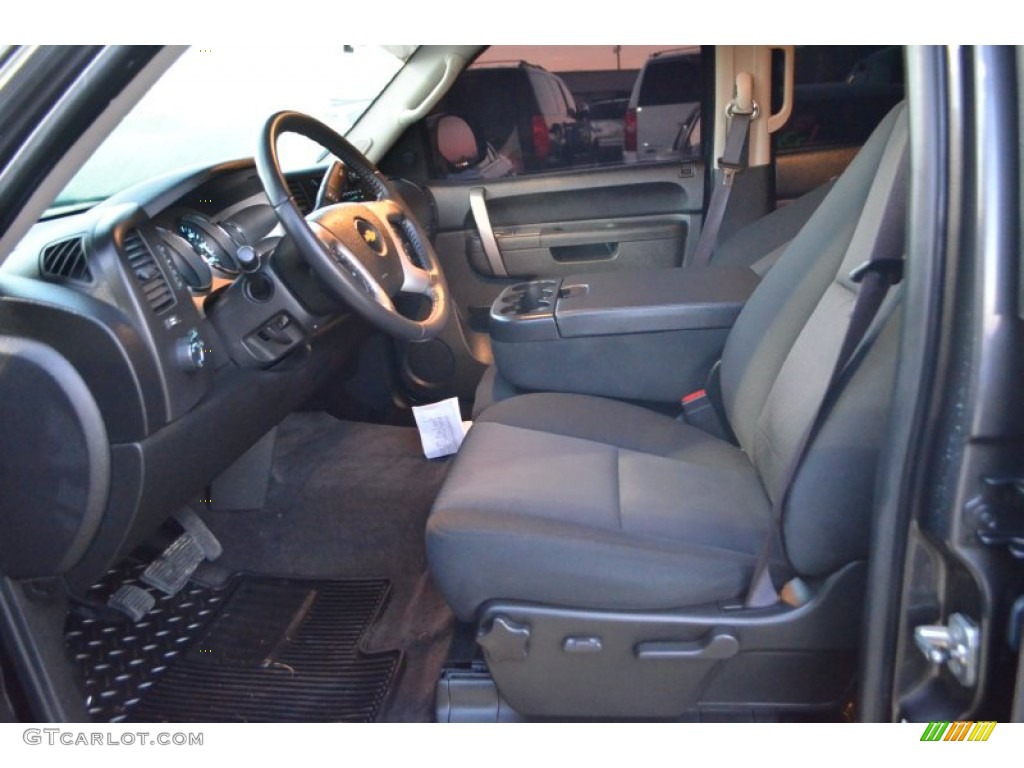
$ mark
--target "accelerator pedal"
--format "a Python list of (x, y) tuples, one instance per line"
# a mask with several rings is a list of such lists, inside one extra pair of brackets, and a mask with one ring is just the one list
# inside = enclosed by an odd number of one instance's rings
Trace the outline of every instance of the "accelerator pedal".
[(173, 515), (184, 531), (164, 552), (143, 571), (140, 578), (146, 584), (171, 597), (182, 590), (202, 562), (216, 560), (222, 553), (222, 546), (212, 532), (195, 512), (189, 508), (183, 508)]
[(177, 521), (187, 533), (191, 535), (202, 551), (205, 559), (210, 562), (219, 558), (223, 551), (222, 546), (213, 533), (194, 510), (188, 507), (184, 507), (173, 515)]
[(203, 550), (190, 533), (184, 532), (170, 545), (141, 573), (140, 580), (167, 595), (173, 596), (182, 590), (198, 566), (205, 558)]

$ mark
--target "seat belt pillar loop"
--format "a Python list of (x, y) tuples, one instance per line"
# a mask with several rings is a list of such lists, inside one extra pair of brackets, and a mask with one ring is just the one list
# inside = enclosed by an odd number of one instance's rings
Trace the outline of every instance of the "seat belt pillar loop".
[(691, 266), (702, 267), (709, 264), (734, 184), (735, 176), (747, 167), (747, 148), (751, 123), (760, 113), (755, 101), (750, 111), (739, 111), (732, 102), (725, 112), (730, 120), (723, 155), (718, 159), (719, 181), (714, 186), (698, 241), (691, 262)]

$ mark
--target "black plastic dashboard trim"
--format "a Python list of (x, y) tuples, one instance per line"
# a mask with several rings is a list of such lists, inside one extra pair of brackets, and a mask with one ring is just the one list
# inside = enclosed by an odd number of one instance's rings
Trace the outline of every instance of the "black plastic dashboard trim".
[[(125, 315), (110, 305), (70, 288), (14, 275), (0, 275), (0, 324), (8, 334), (19, 334), (53, 346), (70, 361), (88, 385), (96, 400), (112, 441), (140, 439), (160, 417), (152, 403), (147, 404), (143, 392), (159, 387), (159, 374), (138, 333)], [(118, 387), (109, 386), (116, 380)]]

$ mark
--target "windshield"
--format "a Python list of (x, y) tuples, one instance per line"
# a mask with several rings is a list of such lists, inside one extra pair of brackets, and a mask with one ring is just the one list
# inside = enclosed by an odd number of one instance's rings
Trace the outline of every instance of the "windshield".
[[(194, 47), (186, 51), (123, 120), (55, 200), (55, 207), (100, 201), (140, 181), (163, 173), (254, 155), (259, 129), (272, 113), (286, 109), (306, 112), (344, 134), (390, 81), (414, 50), (413, 46), (340, 46), (332, 47)], [(295, 136), (285, 136), (278, 147), (285, 170), (315, 166), (323, 151), (311, 141)]]

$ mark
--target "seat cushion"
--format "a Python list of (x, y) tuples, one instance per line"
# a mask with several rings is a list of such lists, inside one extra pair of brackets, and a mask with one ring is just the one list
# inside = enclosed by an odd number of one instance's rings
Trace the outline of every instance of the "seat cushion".
[(497, 598), (593, 609), (668, 609), (739, 597), (749, 583), (755, 561), (772, 526), (771, 507), (752, 465), (740, 450), (697, 429), (643, 408), (601, 398), (567, 394), (528, 394), (500, 402), (482, 414), (469, 433), (437, 499), (427, 527), (427, 548), (433, 576), (460, 619), (471, 620), (481, 603)]

